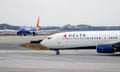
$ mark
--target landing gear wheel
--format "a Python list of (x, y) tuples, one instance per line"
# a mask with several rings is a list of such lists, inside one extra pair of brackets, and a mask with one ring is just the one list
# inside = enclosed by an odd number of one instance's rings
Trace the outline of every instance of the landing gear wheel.
[(58, 50), (56, 50), (56, 55), (60, 55), (60, 51)]

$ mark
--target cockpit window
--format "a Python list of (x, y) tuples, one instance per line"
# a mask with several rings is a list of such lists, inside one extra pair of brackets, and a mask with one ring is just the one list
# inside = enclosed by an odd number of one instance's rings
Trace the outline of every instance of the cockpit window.
[(48, 37), (48, 39), (52, 39), (52, 37)]

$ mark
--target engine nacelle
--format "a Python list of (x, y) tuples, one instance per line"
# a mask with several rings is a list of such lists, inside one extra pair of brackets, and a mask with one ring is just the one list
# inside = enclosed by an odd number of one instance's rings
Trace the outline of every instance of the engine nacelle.
[(115, 51), (112, 45), (113, 44), (100, 44), (96, 46), (96, 49), (98, 53), (114, 53)]

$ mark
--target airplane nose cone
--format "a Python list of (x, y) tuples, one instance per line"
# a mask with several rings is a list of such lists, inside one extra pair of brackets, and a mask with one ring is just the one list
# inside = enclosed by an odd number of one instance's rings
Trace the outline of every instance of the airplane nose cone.
[(41, 45), (46, 46), (46, 42), (47, 41), (44, 40), (40, 41), (40, 43)]
[(40, 41), (40, 44), (43, 45), (44, 45), (44, 40)]

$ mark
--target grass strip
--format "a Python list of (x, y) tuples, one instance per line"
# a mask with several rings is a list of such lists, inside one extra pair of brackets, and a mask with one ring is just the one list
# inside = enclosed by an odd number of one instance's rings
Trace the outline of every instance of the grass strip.
[(33, 50), (50, 50), (48, 48), (40, 44), (33, 44), (29, 43), (26, 43), (19, 45), (26, 48), (29, 48)]

